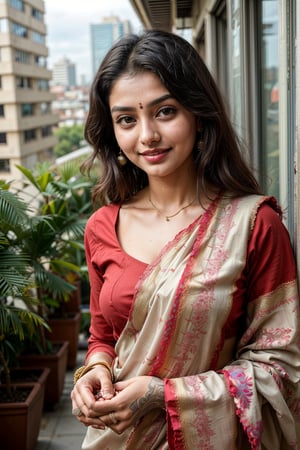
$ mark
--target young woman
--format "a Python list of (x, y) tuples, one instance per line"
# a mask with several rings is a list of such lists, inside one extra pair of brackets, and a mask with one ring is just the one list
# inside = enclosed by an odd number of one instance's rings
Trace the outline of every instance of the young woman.
[(214, 450), (255, 449), (296, 449), (300, 398), (298, 389), (300, 372), (298, 298), (295, 263), (288, 234), (282, 222), (280, 209), (274, 198), (263, 196), (254, 177), (244, 161), (238, 140), (233, 130), (216, 84), (199, 55), (187, 41), (173, 34), (152, 30), (141, 36), (128, 36), (122, 39), (108, 52), (97, 73), (91, 91), (90, 110), (86, 125), (86, 138), (95, 150), (85, 167), (89, 170), (97, 157), (101, 163), (101, 177), (94, 191), (94, 202), (103, 205), (93, 214), (86, 227), (85, 242), (91, 289), (91, 324), (86, 364), (75, 372), (72, 395), (73, 413), (88, 429), (82, 448), (87, 450), (208, 449)]

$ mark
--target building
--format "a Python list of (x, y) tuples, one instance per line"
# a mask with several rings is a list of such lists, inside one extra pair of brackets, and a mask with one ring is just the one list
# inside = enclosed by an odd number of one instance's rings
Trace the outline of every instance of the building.
[(51, 73), (47, 68), (47, 58), (48, 52), (45, 41), (46, 35), (46, 27), (44, 21), (44, 0), (0, 0), (0, 179), (11, 179), (20, 178), (20, 173), (14, 165), (18, 164), (30, 168), (38, 162), (53, 158), (53, 148), (57, 141), (52, 132), (52, 127), (57, 123), (57, 118), (51, 111), (51, 102), (54, 98), (49, 89), (49, 82), (51, 78)]
[(114, 42), (125, 34), (131, 32), (131, 26), (129, 21), (120, 21), (117, 17), (113, 16), (111, 17), (103, 18), (100, 23), (92, 24), (90, 25), (91, 41), (92, 67), (92, 76), (95, 75), (101, 62), (103, 58)]
[(53, 77), (52, 77), (54, 86), (55, 85), (61, 85), (67, 87), (65, 88), (69, 88), (75, 86), (76, 86), (76, 69), (75, 64), (71, 62), (68, 58), (64, 57), (53, 65)]
[(300, 28), (300, 9), (298, 0), (163, 0), (159, 2), (143, 0), (130, 0), (145, 29), (158, 28), (182, 34), (188, 30), (192, 43), (203, 57), (221, 88), (226, 95), (232, 119), (241, 138), (249, 144), (249, 158), (266, 193), (275, 195), (279, 200), (285, 212), (285, 221), (291, 235), (298, 261), (300, 261), (300, 62), (299, 32)]
[(85, 123), (87, 116), (89, 108), (89, 93), (90, 89), (86, 86), (82, 86), (74, 87), (71, 89), (67, 89), (63, 86), (56, 85), (51, 87), (51, 92), (55, 93), (55, 99), (52, 103), (52, 111), (57, 115), (59, 120), (58, 124), (59, 128), (65, 126), (82, 125)]

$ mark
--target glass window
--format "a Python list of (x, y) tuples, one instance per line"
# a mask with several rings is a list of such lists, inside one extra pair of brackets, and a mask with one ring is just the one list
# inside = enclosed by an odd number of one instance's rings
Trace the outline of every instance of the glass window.
[(32, 82), (31, 78), (27, 77), (16, 77), (16, 84), (17, 88), (27, 89), (32, 87)]
[(0, 171), (3, 172), (10, 172), (10, 164), (9, 159), (0, 159)]
[(0, 132), (0, 144), (6, 144), (7, 142), (7, 137), (5, 132)]
[(22, 0), (9, 0), (9, 5), (14, 8), (24, 12), (25, 10), (24, 1)]
[(44, 137), (51, 136), (52, 134), (52, 126), (43, 126), (45, 127), (41, 127), (41, 133), (42, 137)]
[(4, 109), (4, 105), (2, 104), (0, 104), (0, 117), (4, 117), (5, 116)]
[(262, 156), (262, 181), (264, 192), (275, 196), (279, 199), (279, 123), (278, 119), (279, 103), (278, 73), (279, 63), (278, 21), (278, 0), (263, 0), (261, 3), (261, 33), (260, 37), (261, 49), (261, 72), (260, 76), (261, 82), (261, 131), (262, 147), (263, 151)]
[(245, 122), (243, 110), (244, 89), (243, 84), (243, 68), (244, 66), (242, 45), (241, 41), (242, 37), (241, 26), (241, 9), (239, 0), (232, 0), (231, 7), (231, 28), (232, 50), (232, 62), (231, 66), (232, 74), (232, 120), (236, 130), (240, 137), (244, 137), (245, 133), (244, 126)]
[(34, 114), (34, 105), (31, 103), (25, 103), (21, 105), (21, 115), (24, 116), (29, 116)]
[(40, 90), (44, 90), (48, 91), (49, 89), (49, 81), (44, 79), (39, 79), (38, 82), (38, 89)]
[(32, 16), (36, 19), (42, 21), (43, 19), (43, 13), (41, 11), (34, 7), (32, 7)]
[(24, 141), (26, 142), (36, 139), (36, 130), (34, 129), (28, 129), (30, 130), (25, 130), (24, 133)]
[(45, 37), (41, 33), (34, 31), (32, 33), (32, 37), (33, 41), (37, 43), (42, 44), (45, 42)]
[(16, 49), (18, 50), (15, 50), (15, 61), (20, 63), (29, 64), (30, 64), (30, 53), (29, 53), (25, 51), (20, 50)]
[(38, 66), (42, 67), (46, 67), (47, 65), (47, 58), (45, 56), (37, 55), (35, 57), (35, 64)]
[(22, 25), (15, 22), (13, 22), (12, 25), (12, 32), (16, 35), (20, 37), (28, 37), (28, 31), (26, 27)]

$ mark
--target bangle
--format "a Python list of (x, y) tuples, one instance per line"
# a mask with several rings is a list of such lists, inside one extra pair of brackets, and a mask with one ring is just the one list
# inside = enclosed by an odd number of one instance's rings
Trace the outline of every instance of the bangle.
[(95, 366), (100, 365), (104, 367), (110, 372), (111, 379), (112, 383), (114, 379), (111, 367), (106, 361), (99, 361), (86, 366), (82, 366), (80, 367), (75, 371), (73, 380), (74, 384), (75, 385), (78, 380), (84, 375), (95, 367)]

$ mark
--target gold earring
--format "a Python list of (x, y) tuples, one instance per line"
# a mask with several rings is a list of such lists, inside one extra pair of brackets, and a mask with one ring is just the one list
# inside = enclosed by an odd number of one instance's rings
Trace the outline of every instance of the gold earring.
[(204, 150), (204, 145), (203, 134), (201, 131), (199, 138), (197, 142), (197, 149), (200, 153), (201, 152)]
[(121, 149), (120, 149), (119, 153), (117, 157), (119, 165), (122, 166), (126, 165), (127, 163), (127, 159), (123, 153)]

